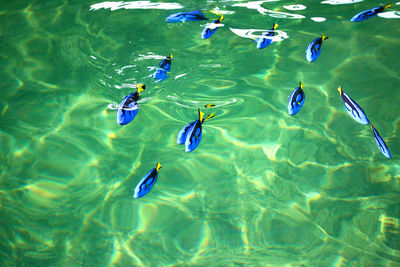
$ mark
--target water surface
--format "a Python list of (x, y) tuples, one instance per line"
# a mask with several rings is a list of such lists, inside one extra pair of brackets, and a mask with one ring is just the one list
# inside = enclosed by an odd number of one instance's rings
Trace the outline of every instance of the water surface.
[[(373, 1), (183, 1), (169, 2), (23, 1), (4, 1), (0, 4), (1, 40), (0, 157), (0, 262), (3, 266), (400, 266), (399, 202), (400, 100), (399, 28), (400, 6), (396, 3), (386, 12), (365, 22), (351, 23), (350, 18), (358, 12), (379, 5)], [(217, 9), (224, 14), (223, 26), (209, 40), (201, 40), (200, 34), (207, 22), (166, 23), (165, 18), (174, 12)], [(387, 160), (378, 150), (369, 126), (358, 124), (347, 115), (337, 91), (339, 84), (362, 107), (389, 147), (393, 158)], [(125, 127), (117, 125), (115, 111), (107, 108), (113, 102), (119, 103), (125, 95), (134, 90), (135, 83), (146, 83), (146, 88), (137, 118)], [(183, 147), (176, 144), (177, 134), (184, 125), (196, 119), (199, 106), (207, 114), (214, 111), (216, 116), (204, 124), (201, 144), (193, 153), (185, 153)], [(286, 37), (262, 50), (256, 49), (256, 43), (233, 33), (231, 29), (268, 30), (275, 21)], [(132, 199), (135, 184), (159, 162), (163, 165), (158, 181), (150, 193), (141, 199)], [(295, 117), (287, 114), (288, 95), (303, 81), (306, 100), (302, 109)], [(323, 34), (330, 36), (323, 44), (321, 56), (312, 64), (307, 63), (304, 51), (310, 41)], [(161, 59), (173, 53), (172, 71), (164, 82), (155, 83), (151, 76)], [(202, 108), (208, 103), (217, 104), (215, 109)], [(218, 16), (205, 12), (212, 20)]]

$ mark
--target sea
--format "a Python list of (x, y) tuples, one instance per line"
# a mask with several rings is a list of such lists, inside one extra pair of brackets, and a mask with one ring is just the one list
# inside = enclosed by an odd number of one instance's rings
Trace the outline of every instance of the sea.
[[(1, 0), (0, 8), (0, 266), (90, 266), (196, 266), (375, 267), (400, 267), (400, 2), (392, 2), (392, 6), (365, 21), (351, 22), (351, 18), (359, 12), (384, 5), (389, 2), (366, 0), (269, 0), (253, 1), (231, 0), (100, 1), (95, 0)], [(177, 144), (178, 133), (186, 125), (199, 119), (199, 109), (206, 115), (216, 115), (202, 123), (201, 141), (194, 151), (185, 153), (185, 144)], [(145, 84), (146, 90), (141, 93), (136, 117), (126, 125), (117, 124), (117, 112), (124, 97), (136, 91), (138, 84)], [(137, 183), (158, 164), (162, 164), (155, 185), (141, 198), (132, 197)], [(371, 124), (359, 124), (349, 113), (338, 90), (339, 86), (365, 113)], [(305, 102), (297, 114), (288, 115), (289, 96), (302, 82)], [(174, 13), (200, 11), (208, 20), (169, 23), (166, 18)], [(329, 36), (321, 43), (319, 56), (312, 64), (306, 60), (305, 51), (310, 43), (323, 35)], [(172, 54), (171, 69), (163, 81), (153, 79), (161, 61)], [(257, 49), (257, 39), (273, 32), (272, 43), (263, 49)], [(201, 33), (206, 26), (217, 29), (209, 39), (201, 39)], [(376, 129), (383, 143), (378, 148), (371, 125)], [(380, 152), (387, 147), (391, 159)], [(212, 23), (223, 15), (221, 23)]]

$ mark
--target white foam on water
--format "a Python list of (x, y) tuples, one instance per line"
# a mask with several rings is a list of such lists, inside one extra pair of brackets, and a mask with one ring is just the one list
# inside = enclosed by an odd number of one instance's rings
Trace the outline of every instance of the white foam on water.
[(262, 7), (261, 5), (265, 2), (274, 2), (278, 0), (271, 0), (267, 1), (256, 1), (252, 2), (244, 3), (233, 4), (232, 6), (236, 6), (245, 7), (251, 9), (255, 9), (260, 13), (264, 15), (268, 15), (275, 18), (300, 19), (305, 18), (305, 16), (297, 14), (288, 13), (284, 12), (278, 12), (267, 9)]
[(204, 68), (208, 67), (215, 68), (221, 67), (221, 64), (200, 64), (199, 67), (204, 67)]
[(222, 10), (218, 8), (220, 7), (217, 7), (212, 10), (210, 11), (213, 12), (216, 14), (223, 14), (221, 15), (230, 14), (234, 14), (235, 12), (236, 11)]
[(299, 4), (295, 4), (297, 5), (293, 5), (283, 6), (283, 7), (288, 10), (303, 10), (307, 8), (305, 5)]
[(320, 17), (313, 17), (310, 19), (317, 22), (321, 22), (326, 21), (326, 18)]
[(177, 79), (187, 75), (187, 73), (185, 73), (175, 76), (175, 79)]
[(378, 16), (383, 18), (392, 19), (399, 19), (400, 17), (400, 11), (387, 11), (389, 12), (378, 13)]
[(224, 27), (224, 24), (220, 23), (208, 23), (204, 26), (206, 27), (213, 30), (220, 27)]
[(321, 4), (339, 5), (347, 4), (351, 4), (361, 2), (364, 0), (324, 0), (326, 1), (322, 1)]
[(197, 107), (199, 104), (204, 106), (205, 105), (211, 103), (215, 105), (215, 107), (214, 108), (228, 105), (237, 102), (237, 99), (233, 98), (234, 99), (223, 101), (225, 100), (209, 101), (198, 101), (181, 99), (175, 96), (169, 95), (166, 97), (171, 100), (176, 104), (180, 106), (186, 107), (188, 108), (193, 107)]
[(180, 9), (184, 7), (178, 3), (153, 3), (150, 1), (135, 1), (127, 2), (119, 1), (117, 2), (107, 1), (100, 3), (94, 4), (90, 6), (90, 10), (97, 10), (102, 8), (106, 9), (110, 9), (112, 11), (120, 9), (163, 9), (167, 10), (174, 9)]
[(135, 61), (138, 60), (142, 61), (140, 60), (153, 59), (165, 59), (166, 57), (164, 56), (151, 54), (149, 53), (150, 54), (146, 55), (139, 54), (139, 57), (136, 59), (135, 60)]
[(141, 98), (141, 99), (136, 102), (138, 103), (142, 103), (147, 102), (153, 99), (151, 98), (153, 97), (144, 97), (146, 98)]
[[(263, 38), (270, 39), (274, 42), (284, 41), (282, 40), (289, 38), (288, 34), (286, 32), (278, 30), (270, 30), (250, 29), (240, 29), (230, 28), (231, 31), (237, 35), (244, 38)], [(262, 34), (266, 32), (273, 32), (276, 34), (273, 36), (263, 36)], [(255, 34), (255, 33), (259, 32), (260, 34), (259, 35)]]
[[(123, 107), (123, 105), (118, 104), (114, 102), (110, 104), (109, 103), (107, 107), (108, 109), (117, 110)], [(124, 108), (124, 110), (130, 110), (130, 111), (138, 109), (139, 107), (138, 105), (134, 105), (133, 107), (128, 108)]]

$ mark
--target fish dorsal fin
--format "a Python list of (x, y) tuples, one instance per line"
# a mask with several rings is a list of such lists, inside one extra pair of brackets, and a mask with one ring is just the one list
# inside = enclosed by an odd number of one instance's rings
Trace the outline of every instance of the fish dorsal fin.
[(216, 115), (213, 113), (209, 114), (203, 121), (204, 122), (209, 119), (214, 117)]
[(299, 85), (299, 86), (302, 90), (304, 86), (304, 85), (300, 80)]
[(339, 85), (338, 90), (340, 94), (341, 96), (343, 92), (341, 85)]
[(273, 24), (273, 29), (275, 30), (279, 25), (276, 23)]
[(321, 39), (324, 40), (328, 39), (328, 36), (323, 33)]
[(145, 85), (143, 84), (137, 84), (137, 92), (140, 93), (145, 90)]
[(199, 116), (199, 120), (202, 124), (203, 120), (204, 114), (203, 111), (202, 113), (199, 107), (198, 112)]
[(161, 167), (162, 167), (160, 163), (158, 161), (156, 168), (155, 168), (157, 172), (158, 172)]
[(382, 8), (384, 9), (389, 8), (393, 5), (390, 3), (386, 5)]

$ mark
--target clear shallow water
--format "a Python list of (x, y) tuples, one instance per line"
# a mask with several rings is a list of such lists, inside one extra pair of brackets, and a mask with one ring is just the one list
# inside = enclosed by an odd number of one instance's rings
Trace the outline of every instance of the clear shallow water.
[[(113, 3), (113, 8), (100, 8), (95, 1), (33, 3), (21, 1), (1, 2), (1, 33), (0, 163), (0, 262), (2, 266), (327, 266), (400, 266), (399, 201), (399, 93), (399, 20), (395, 18), (400, 6), (394, 3), (388, 14), (360, 23), (350, 23), (349, 19), (359, 11), (376, 6), (374, 1), (348, 1), (360, 3), (333, 5), (318, 2), (264, 1), (183, 1), (157, 6), (134, 2)], [(222, 26), (210, 40), (199, 39), (204, 22), (168, 24), (163, 20), (172, 13), (217, 7), (228, 12)], [(185, 124), (196, 119), (197, 109), (208, 103), (218, 104), (217, 108), (203, 111), (216, 113), (216, 117), (205, 123), (200, 147), (190, 154), (176, 144), (177, 133)], [(358, 124), (346, 114), (337, 90), (339, 84), (361, 106), (387, 143), (393, 158), (389, 160), (380, 154), (368, 126)], [(118, 102), (131, 91), (136, 81), (147, 85), (137, 118), (123, 128), (116, 124), (115, 111), (106, 108), (111, 102)], [(229, 29), (270, 29), (275, 21), (289, 38), (258, 51), (254, 42), (236, 35)], [(159, 160), (162, 165), (158, 181), (150, 193), (140, 200), (132, 199), (134, 186)], [(287, 96), (303, 80), (307, 102), (297, 116), (287, 115)], [(324, 42), (320, 58), (310, 65), (305, 61), (304, 51), (309, 42), (325, 32), (330, 38)], [(161, 83), (154, 83), (150, 76), (163, 56), (174, 54), (171, 76)], [(285, 19), (270, 11), (289, 13)], [(312, 18), (325, 18), (321, 23)]]

